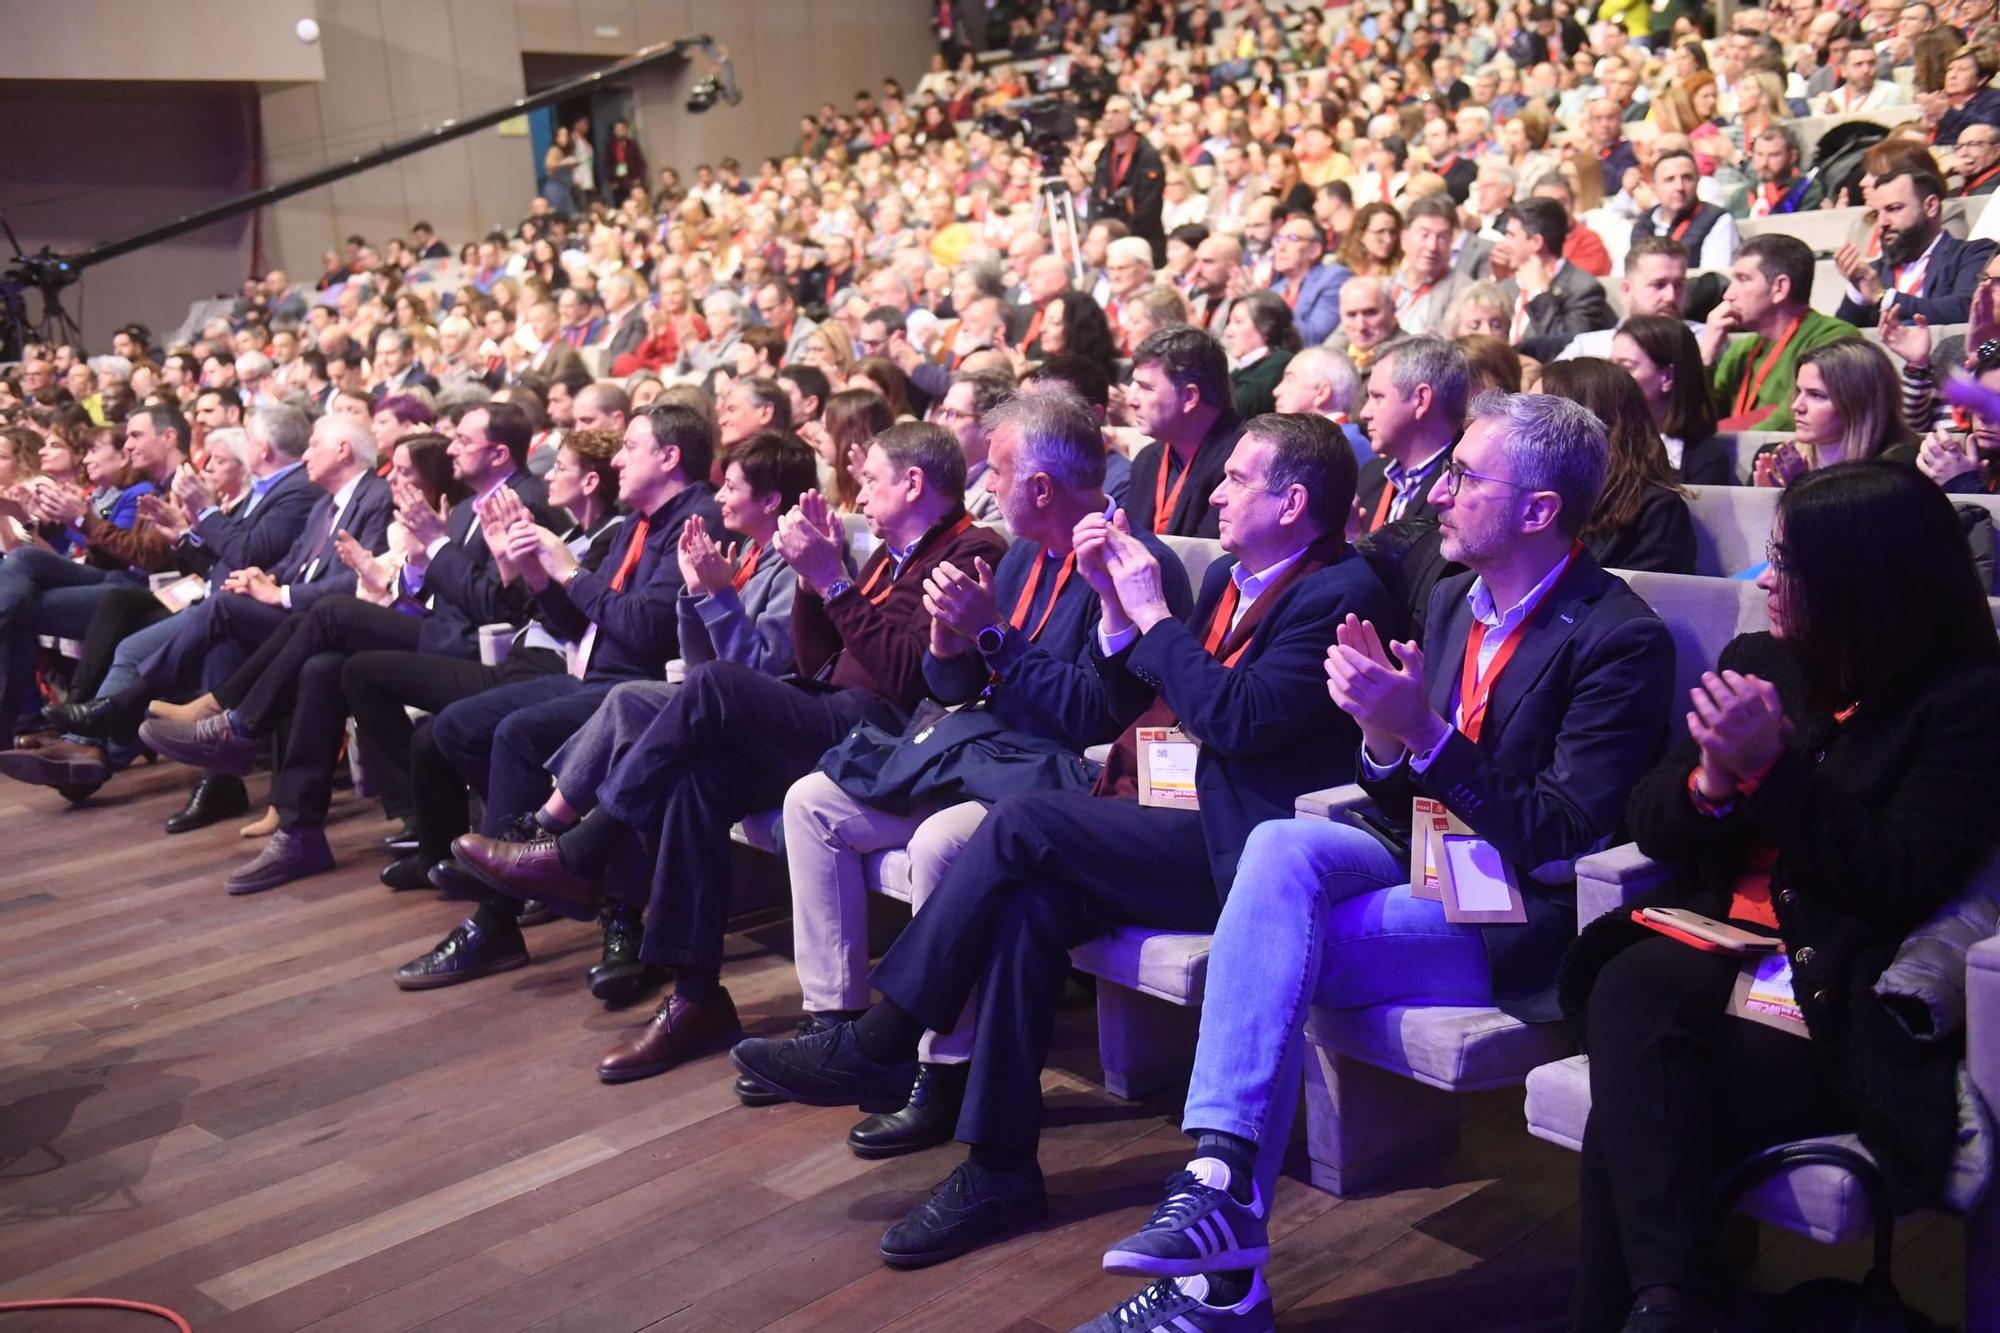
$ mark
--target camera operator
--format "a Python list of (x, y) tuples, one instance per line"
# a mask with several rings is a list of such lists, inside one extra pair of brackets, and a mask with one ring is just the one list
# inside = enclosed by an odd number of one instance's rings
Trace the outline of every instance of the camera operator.
[(1161, 219), (1164, 200), (1164, 168), (1158, 150), (1136, 129), (1131, 102), (1123, 96), (1107, 100), (1098, 127), (1105, 141), (1097, 159), (1091, 197), (1092, 220), (1115, 218), (1125, 223), (1133, 235), (1145, 238), (1152, 245), (1155, 268), (1165, 262), (1164, 234)]

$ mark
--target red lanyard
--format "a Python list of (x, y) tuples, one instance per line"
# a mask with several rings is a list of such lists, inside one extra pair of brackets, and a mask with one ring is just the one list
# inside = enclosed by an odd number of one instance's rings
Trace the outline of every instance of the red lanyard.
[(753, 543), (743, 557), (732, 579), (732, 588), (739, 592), (747, 585), (754, 573), (761, 554), (761, 547)]
[(1194, 459), (1190, 458), (1169, 493), (1167, 482), (1167, 471), (1172, 458), (1172, 448), (1161, 442), (1162, 453), (1160, 469), (1156, 479), (1155, 494), (1155, 512), (1152, 523), (1152, 529), (1155, 535), (1165, 534), (1169, 527), (1172, 513), (1191, 472)]
[[(1232, 577), (1219, 599), (1212, 616), (1204, 644), (1205, 650), (1212, 656), (1220, 657), (1220, 650), (1231, 632), (1234, 613), (1240, 599), (1240, 587)], [(1224, 666), (1233, 668), (1248, 649), (1248, 640), (1228, 656), (1221, 659)]]
[(1369, 525), (1369, 531), (1373, 532), (1381, 528), (1389, 515), (1396, 493), (1396, 486), (1385, 477), (1384, 486), (1374, 514)]
[(1043, 307), (1037, 307), (1024, 333), (1019, 346), (1020, 350), (1025, 351), (1034, 341), (1038, 335), (1043, 323), (1044, 311)]
[(610, 584), (611, 591), (622, 590), (627, 579), (639, 562), (648, 533), (648, 520), (642, 516), (634, 525), (632, 538)]
[[(1460, 731), (1476, 744), (1480, 738), (1492, 689), (1506, 668), (1523, 637), (1540, 599), (1535, 604), (1527, 607), (1520, 621), (1507, 635), (1483, 675), (1478, 671), (1478, 663), (1487, 630), (1485, 622), (1476, 620), (1468, 637), (1462, 666), (1459, 691)], [(1578, 541), (1565, 558), (1564, 567), (1547, 591), (1554, 592), (1573, 564), (1583, 545)]]
[[(882, 605), (894, 591), (894, 581), (893, 576), (879, 594), (875, 593), (876, 586), (882, 582), (884, 573), (890, 570), (897, 562), (884, 546), (882, 557), (860, 589), (861, 595), (867, 598), (871, 605)], [(943, 536), (941, 543), (949, 543), (971, 526), (973, 520), (969, 511)]]
[(1804, 316), (1799, 316), (1774, 345), (1762, 364), (1756, 368), (1754, 375), (1746, 374), (1739, 387), (1733, 415), (1740, 416), (1749, 411), (1756, 401), (1764, 383), (1802, 323)]
[[(1027, 636), (1030, 642), (1034, 642), (1045, 628), (1065, 585), (1073, 573), (1076, 559), (1073, 550), (1065, 558), (1058, 570), (1048, 602), (1034, 628)], [(1023, 629), (1040, 582), (1045, 561), (1038, 558), (1010, 617), (1010, 623), (1016, 630)]]
[(1115, 146), (1111, 149), (1112, 153), (1110, 181), (1111, 190), (1115, 192), (1122, 185), (1136, 151), (1138, 138), (1135, 132), (1131, 137), (1131, 143), (1121, 156)]
[(1283, 298), (1289, 308), (1296, 309), (1297, 302), (1301, 294), (1305, 278), (1303, 273), (1295, 278), (1288, 280), (1283, 292)]
[(1696, 210), (1692, 211), (1671, 229), (1671, 237), (1677, 242), (1681, 240), (1690, 227), (1698, 211), (1698, 205)]

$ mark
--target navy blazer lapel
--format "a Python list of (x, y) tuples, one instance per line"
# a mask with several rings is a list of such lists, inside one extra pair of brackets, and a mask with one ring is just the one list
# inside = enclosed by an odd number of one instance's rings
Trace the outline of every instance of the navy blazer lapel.
[(1573, 565), (1530, 615), (1529, 627), (1506, 670), (1492, 688), (1484, 734), (1503, 735), (1508, 719), (1524, 698), (1538, 686), (1541, 678), (1588, 614), (1589, 605), (1601, 595), (1611, 579), (1587, 552), (1579, 552)]
[(1945, 232), (1941, 232), (1931, 262), (1927, 267), (1921, 296), (1926, 299), (1934, 299), (1948, 294), (1957, 281), (1959, 264), (1957, 251), (1963, 243)]
[(1471, 609), (1464, 594), (1453, 599), (1442, 640), (1435, 652), (1425, 651), (1425, 661), (1429, 699), (1434, 709), (1449, 722), (1455, 723), (1455, 695), (1473, 620)]

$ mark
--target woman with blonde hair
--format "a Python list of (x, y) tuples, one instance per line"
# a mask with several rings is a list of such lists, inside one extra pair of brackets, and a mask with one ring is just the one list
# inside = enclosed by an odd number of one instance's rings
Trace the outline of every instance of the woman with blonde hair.
[(1506, 337), (1512, 312), (1510, 305), (1498, 285), (1489, 281), (1471, 283), (1452, 301), (1445, 314), (1439, 333), (1453, 340), (1477, 336)]
[(1916, 456), (1914, 438), (1902, 415), (1900, 378), (1884, 349), (1857, 336), (1826, 343), (1801, 356), (1795, 374), (1793, 441), (1773, 443), (1760, 450), (1753, 460), (1753, 485), (1784, 487), (1808, 472), (1859, 459), (1878, 457), (1913, 463)]
[(846, 328), (838, 323), (829, 321), (819, 325), (808, 335), (799, 357), (803, 364), (821, 369), (833, 383), (842, 382), (851, 374), (856, 360), (852, 340)]

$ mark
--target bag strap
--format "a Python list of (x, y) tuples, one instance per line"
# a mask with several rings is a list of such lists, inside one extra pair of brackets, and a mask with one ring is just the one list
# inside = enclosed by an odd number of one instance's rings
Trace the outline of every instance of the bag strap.
[(1715, 1219), (1717, 1230), (1756, 1184), (1796, 1167), (1822, 1165), (1843, 1169), (1855, 1177), (1868, 1201), (1874, 1224), (1872, 1264), (1862, 1283), (1878, 1299), (1900, 1303), (1891, 1272), (1895, 1220), (1886, 1185), (1876, 1164), (1867, 1156), (1843, 1145), (1819, 1142), (1793, 1142), (1770, 1147), (1738, 1163), (1725, 1174), (1718, 1186)]

